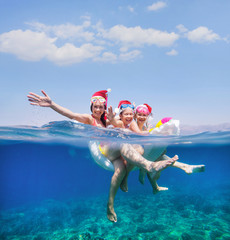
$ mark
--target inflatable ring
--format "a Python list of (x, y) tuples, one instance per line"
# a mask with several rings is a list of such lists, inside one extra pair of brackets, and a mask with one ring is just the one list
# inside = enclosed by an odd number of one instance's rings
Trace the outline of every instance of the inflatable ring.
[(89, 149), (92, 156), (95, 162), (101, 167), (105, 169), (110, 171), (114, 171), (114, 167), (111, 161), (103, 155), (100, 149), (100, 145), (99, 141), (90, 141), (89, 144)]
[[(171, 118), (163, 118), (162, 120), (157, 123), (156, 127), (149, 130), (150, 135), (151, 134), (162, 135), (164, 136), (169, 135), (179, 135), (180, 130), (179, 127), (179, 120), (175, 120)], [(114, 171), (114, 167), (110, 160), (104, 156), (100, 148), (100, 144), (99, 141), (90, 141), (89, 144), (89, 149), (92, 156), (95, 162), (101, 167), (105, 169), (110, 171)], [(154, 144), (155, 145), (145, 145), (144, 148), (144, 152), (143, 157), (150, 161), (155, 161), (165, 153), (166, 149), (167, 146), (161, 146), (163, 145), (158, 146)]]

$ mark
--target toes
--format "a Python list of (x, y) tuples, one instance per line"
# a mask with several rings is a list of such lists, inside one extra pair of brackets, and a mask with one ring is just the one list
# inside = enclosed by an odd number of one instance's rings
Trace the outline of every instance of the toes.
[(128, 192), (128, 189), (124, 187), (120, 186), (120, 189), (124, 192)]
[(117, 222), (117, 218), (114, 214), (112, 217), (112, 222)]
[(127, 183), (124, 183), (120, 185), (120, 189), (124, 192), (128, 192), (128, 187)]
[(173, 157), (174, 161), (175, 161), (179, 159), (178, 155), (176, 155)]
[(205, 170), (205, 166), (199, 166), (201, 167), (197, 167), (194, 171), (195, 172), (204, 172)]
[(117, 218), (114, 216), (108, 216), (108, 219), (112, 222), (117, 222)]

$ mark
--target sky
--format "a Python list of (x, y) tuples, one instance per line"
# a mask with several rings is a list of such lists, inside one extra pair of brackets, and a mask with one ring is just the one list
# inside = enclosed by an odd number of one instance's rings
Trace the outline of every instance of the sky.
[(90, 99), (94, 92), (110, 88), (108, 104), (115, 108), (120, 100), (129, 100), (137, 104), (148, 103), (153, 109), (154, 120), (158, 122), (162, 117), (172, 117), (180, 120), (181, 124), (196, 125), (212, 125), (230, 122), (230, 30), (229, 26), (230, 18), (230, 0), (195, 0), (191, 1), (177, 0), (172, 1), (138, 0), (68, 0), (64, 1), (54, 0), (0, 0), (0, 113), (0, 126), (25, 125), (40, 126), (51, 121), (68, 120), (51, 109), (31, 106), (27, 99), (28, 92), (34, 92), (38, 94), (43, 90), (58, 104), (78, 113), (90, 113)]

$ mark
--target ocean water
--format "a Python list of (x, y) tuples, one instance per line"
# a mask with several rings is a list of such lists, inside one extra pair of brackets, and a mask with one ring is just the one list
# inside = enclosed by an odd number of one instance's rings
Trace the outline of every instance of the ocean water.
[[(102, 129), (66, 121), (50, 123), (41, 127), (22, 126), (8, 127), (0, 127), (0, 239), (29, 240), (47, 240), (120, 239), (181, 239), (185, 240), (194, 239), (230, 239), (230, 132), (205, 132), (200, 134), (169, 137), (142, 136), (113, 129)], [(167, 156), (179, 155), (179, 162), (196, 165), (205, 164), (205, 172), (187, 174), (180, 169), (169, 167), (162, 172), (157, 185), (168, 187), (168, 191), (164, 191), (154, 194), (146, 177), (144, 186), (138, 182), (138, 171), (131, 171), (128, 182), (129, 190), (126, 194), (119, 189), (115, 201), (115, 208), (118, 218), (118, 223), (113, 223), (108, 220), (106, 214), (106, 207), (111, 178), (113, 173), (102, 168), (96, 164), (91, 156), (88, 146), (89, 140), (102, 141), (113, 141), (153, 145), (167, 145)]]

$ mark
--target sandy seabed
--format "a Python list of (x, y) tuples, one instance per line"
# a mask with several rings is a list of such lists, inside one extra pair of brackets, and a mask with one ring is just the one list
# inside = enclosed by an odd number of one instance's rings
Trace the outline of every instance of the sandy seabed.
[(162, 239), (168, 240), (181, 239), (183, 240), (198, 239), (230, 239), (230, 185), (221, 185), (214, 189), (208, 188), (198, 192), (179, 191), (179, 189), (175, 189), (153, 195), (149, 193), (125, 193), (119, 192), (115, 202), (115, 209), (118, 216), (118, 223), (112, 223), (106, 219), (106, 206), (107, 196), (105, 195), (95, 197), (76, 199), (70, 199), (66, 201), (59, 201), (52, 199), (46, 200), (41, 203), (2, 211), (0, 215), (0, 239), (19, 240), (61, 240), (116, 239), (120, 240), (137, 239)]

